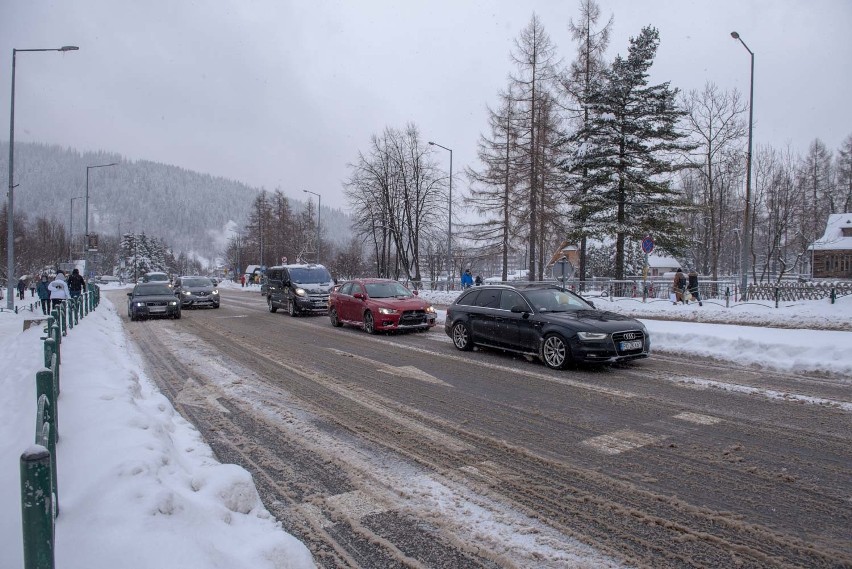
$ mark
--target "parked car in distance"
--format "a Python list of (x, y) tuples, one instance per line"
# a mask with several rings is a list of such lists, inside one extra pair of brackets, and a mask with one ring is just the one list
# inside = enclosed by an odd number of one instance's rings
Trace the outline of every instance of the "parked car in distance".
[(192, 308), (196, 307), (207, 306), (218, 309), (220, 306), (220, 295), (218, 290), (210, 278), (199, 276), (181, 276), (176, 279), (173, 287), (174, 293), (181, 301), (181, 306)]
[(150, 282), (135, 285), (133, 291), (128, 293), (128, 315), (131, 321), (154, 317), (170, 317), (176, 319), (181, 319), (181, 303), (176, 297), (171, 286), (162, 282)]
[(153, 282), (160, 282), (170, 284), (171, 280), (167, 274), (163, 272), (149, 272), (142, 276), (142, 280), (144, 283)]
[(610, 363), (648, 357), (650, 350), (650, 338), (643, 324), (636, 320), (616, 313), (596, 309), (593, 303), (570, 291), (563, 291), (554, 286), (537, 286), (523, 289), (502, 285), (487, 285), (470, 289), (459, 296), (446, 311), (445, 330), (458, 350), (470, 350), (476, 345), (539, 357), (549, 368), (562, 369), (575, 362)]
[(269, 311), (273, 313), (282, 308), (286, 310), (290, 316), (297, 316), (301, 314), (326, 314), (328, 310), (329, 293), (334, 283), (329, 271), (321, 264), (291, 264), (269, 267), (266, 271), (266, 295)]
[(375, 279), (354, 279), (334, 288), (329, 299), (329, 317), (333, 325), (338, 327), (347, 324), (363, 328), (367, 332), (371, 334), (383, 331), (412, 330), (427, 331), (436, 325), (436, 311), (432, 305), (395, 280), (373, 278)]

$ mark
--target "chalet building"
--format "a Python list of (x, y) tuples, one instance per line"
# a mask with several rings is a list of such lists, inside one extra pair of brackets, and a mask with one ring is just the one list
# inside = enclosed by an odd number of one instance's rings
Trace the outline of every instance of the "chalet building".
[(813, 279), (852, 279), (852, 213), (830, 214), (823, 237), (811, 245)]

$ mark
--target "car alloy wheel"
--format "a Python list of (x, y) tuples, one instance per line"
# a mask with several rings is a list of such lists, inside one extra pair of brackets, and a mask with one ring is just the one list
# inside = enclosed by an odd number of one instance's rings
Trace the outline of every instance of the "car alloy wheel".
[(269, 311), (270, 313), (274, 313), (277, 312), (277, 307), (274, 306), (273, 303), (271, 296), (268, 296), (267, 299)]
[(369, 334), (375, 334), (376, 332), (374, 319), (372, 313), (368, 311), (364, 315), (364, 327), (365, 331)]
[(570, 361), (570, 349), (563, 338), (556, 334), (552, 334), (545, 337), (541, 349), (541, 358), (547, 367), (554, 369), (564, 369)]
[(339, 318), (337, 312), (335, 308), (331, 308), (329, 311), (329, 316), (331, 323), (334, 327), (339, 327), (343, 325)]
[(458, 322), (453, 325), (452, 332), (452, 340), (456, 348), (462, 351), (467, 351), (472, 349), (473, 345), (469, 329), (466, 323), (462, 322)]
[(297, 316), (298, 312), (296, 306), (296, 305), (293, 299), (288, 299), (288, 304), (287, 304), (289, 316), (293, 317)]

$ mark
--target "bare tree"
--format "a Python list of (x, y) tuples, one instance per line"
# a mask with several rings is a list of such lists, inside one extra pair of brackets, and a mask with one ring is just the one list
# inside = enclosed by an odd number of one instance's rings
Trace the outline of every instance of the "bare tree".
[(704, 214), (699, 231), (703, 234), (708, 252), (713, 280), (717, 280), (724, 235), (723, 220), (731, 214), (726, 207), (728, 197), (725, 192), (726, 186), (717, 182), (717, 171), (729, 153), (746, 135), (747, 129), (742, 117), (747, 109), (738, 91), (721, 92), (715, 84), (708, 81), (701, 92), (694, 90), (682, 98), (682, 104), (687, 114), (685, 118), (685, 130), (698, 146), (692, 155), (704, 189), (704, 194), (701, 205)]

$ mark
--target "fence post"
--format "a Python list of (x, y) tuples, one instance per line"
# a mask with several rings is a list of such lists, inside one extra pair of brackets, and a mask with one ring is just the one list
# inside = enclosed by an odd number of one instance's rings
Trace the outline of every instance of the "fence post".
[(776, 286), (774, 289), (775, 304), (775, 308), (779, 308), (780, 288)]
[[(37, 386), (39, 390), (35, 439), (35, 444), (43, 446), (47, 449), (50, 455), (51, 471), (51, 488), (54, 498), (54, 514), (58, 513), (58, 483), (56, 449), (56, 445), (58, 434), (56, 426), (56, 408), (55, 399), (51, 399), (49, 394), (52, 390), (53, 382), (50, 372), (37, 372)], [(39, 374), (46, 374), (40, 378)]]
[(726, 304), (726, 308), (730, 308), (730, 286), (726, 286), (725, 295)]
[(836, 301), (836, 288), (832, 286), (830, 294), (831, 304), (834, 304)]
[(21, 455), (20, 464), (22, 521), (24, 556), (24, 569), (54, 569), (53, 497), (51, 491), (50, 453), (45, 447), (37, 445), (28, 449)]

